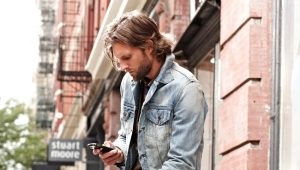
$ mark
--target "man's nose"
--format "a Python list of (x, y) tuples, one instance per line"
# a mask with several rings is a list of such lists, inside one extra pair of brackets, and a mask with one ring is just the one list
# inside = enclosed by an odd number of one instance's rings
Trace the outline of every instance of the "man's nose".
[(124, 62), (120, 62), (119, 64), (120, 66), (120, 70), (123, 71), (127, 71), (128, 67), (128, 64)]

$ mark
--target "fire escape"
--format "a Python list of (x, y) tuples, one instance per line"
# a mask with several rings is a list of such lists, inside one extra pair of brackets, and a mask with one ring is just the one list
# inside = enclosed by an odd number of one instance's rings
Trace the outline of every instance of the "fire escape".
[(84, 16), (81, 11), (81, 0), (63, 0), (62, 7), (61, 29), (60, 32), (58, 52), (59, 56), (57, 66), (57, 73), (56, 77), (59, 83), (59, 88), (64, 92), (60, 96), (63, 102), (64, 98), (75, 98), (79, 97), (82, 98), (82, 95), (87, 88), (87, 85), (91, 82), (92, 78), (89, 72), (85, 71), (84, 68), (88, 60), (89, 55), (92, 48), (93, 42), (93, 36), (90, 36), (89, 32), (85, 32), (83, 23), (84, 19)]
[(52, 92), (53, 68), (53, 61), (56, 49), (55, 39), (52, 33), (54, 29), (55, 17), (55, 11), (54, 0), (39, 0), (39, 6), (41, 13), (41, 33), (39, 41), (39, 54), (40, 58), (39, 59), (37, 76), (36, 80), (37, 86), (36, 121), (37, 127), (46, 129), (51, 127), (54, 113), (54, 105)]

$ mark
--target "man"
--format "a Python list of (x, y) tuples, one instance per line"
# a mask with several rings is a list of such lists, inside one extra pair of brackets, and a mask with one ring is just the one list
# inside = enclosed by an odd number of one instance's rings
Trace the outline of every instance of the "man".
[(114, 148), (111, 152), (103, 153), (96, 148), (93, 153), (98, 155), (108, 165), (116, 165), (128, 170), (136, 169), (151, 170), (163, 169), (176, 170), (200, 170), (200, 165), (203, 146), (203, 130), (204, 122), (207, 111), (207, 106), (201, 86), (192, 73), (180, 66), (174, 62), (174, 57), (171, 53), (171, 41), (160, 33), (157, 26), (154, 21), (145, 15), (137, 12), (129, 12), (114, 21), (110, 24), (106, 33), (105, 44), (106, 49), (105, 54), (112, 62), (114, 66), (118, 69), (126, 72), (121, 84), (121, 114), (120, 112), (121, 127), (118, 138), (114, 142), (106, 141), (104, 144)]

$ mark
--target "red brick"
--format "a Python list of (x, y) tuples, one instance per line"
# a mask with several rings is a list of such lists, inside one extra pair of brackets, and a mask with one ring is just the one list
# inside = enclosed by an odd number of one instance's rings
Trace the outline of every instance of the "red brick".
[(110, 140), (113, 141), (117, 137), (117, 133), (120, 127), (120, 119), (119, 121), (120, 113), (120, 95), (119, 90), (114, 90), (109, 94), (107, 103), (105, 106), (105, 115), (106, 113), (105, 122), (105, 127), (102, 128), (105, 130), (105, 136), (106, 140)]
[(265, 110), (263, 100), (260, 95), (261, 93), (260, 82), (250, 81), (237, 90), (225, 100), (223, 102), (219, 109), (219, 126), (218, 139), (219, 153), (223, 153), (227, 152), (244, 143), (251, 141), (260, 141), (266, 135), (265, 132), (267, 132), (267, 127), (263, 125), (270, 123), (268, 121), (268, 114)]
[[(221, 49), (220, 62), (221, 66), (220, 71), (221, 82), (220, 97), (224, 100), (218, 109), (218, 121), (217, 149), (218, 153), (222, 155), (220, 162), (217, 162), (217, 169), (224, 170), (264, 170), (268, 169), (269, 161), (269, 145), (271, 86), (271, 50), (272, 1), (250, 0), (246, 0), (242, 1), (238, 0), (223, 0), (221, 8)], [(255, 145), (251, 144), (256, 141)]]
[(254, 23), (258, 21), (251, 20), (229, 41), (224, 45), (221, 54), (221, 89), (221, 98), (224, 98), (236, 88), (250, 79), (261, 79), (261, 56), (264, 55), (263, 52), (264, 48), (262, 44), (263, 31), (261, 25)]
[(183, 33), (186, 29), (190, 21), (189, 14), (190, 16), (189, 1), (175, 0), (167, 1), (169, 2), (168, 5), (170, 9), (170, 18), (172, 18), (170, 26), (170, 32), (177, 38), (175, 39), (179, 39)]
[(262, 149), (259, 145), (254, 145), (250, 143), (248, 143), (225, 155), (223, 155), (222, 159), (217, 166), (216, 170), (266, 170), (268, 169), (267, 158), (267, 153), (268, 153), (266, 149)]
[(264, 2), (260, 0), (224, 0), (222, 1), (221, 20), (221, 45), (231, 37), (234, 33), (238, 31), (239, 28), (251, 18), (261, 18), (262, 15), (263, 5)]

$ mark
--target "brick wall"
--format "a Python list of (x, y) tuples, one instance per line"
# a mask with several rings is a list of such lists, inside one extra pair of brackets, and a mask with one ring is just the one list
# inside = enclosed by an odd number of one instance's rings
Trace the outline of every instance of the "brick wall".
[(185, 0), (169, 0), (170, 8), (170, 15), (171, 21), (170, 32), (174, 34), (176, 39), (178, 40), (186, 29), (188, 25), (190, 22), (190, 6), (189, 1)]
[(160, 0), (157, 4), (155, 8), (155, 11), (158, 16), (158, 23), (160, 32), (170, 33), (174, 35), (176, 40), (178, 40), (186, 29), (188, 25), (190, 22), (190, 12), (189, 1), (177, 0)]
[(269, 166), (268, 162), (269, 158), (269, 133), (270, 123), (269, 119), (271, 98), (271, 40), (270, 42), (271, 33), (270, 28), (272, 11), (271, 6), (272, 0), (223, 0), (221, 8), (221, 68), (221, 97), (223, 101), (219, 109), (219, 123), (217, 149), (222, 158), (216, 169), (225, 170), (231, 169), (242, 170), (266, 170)]

